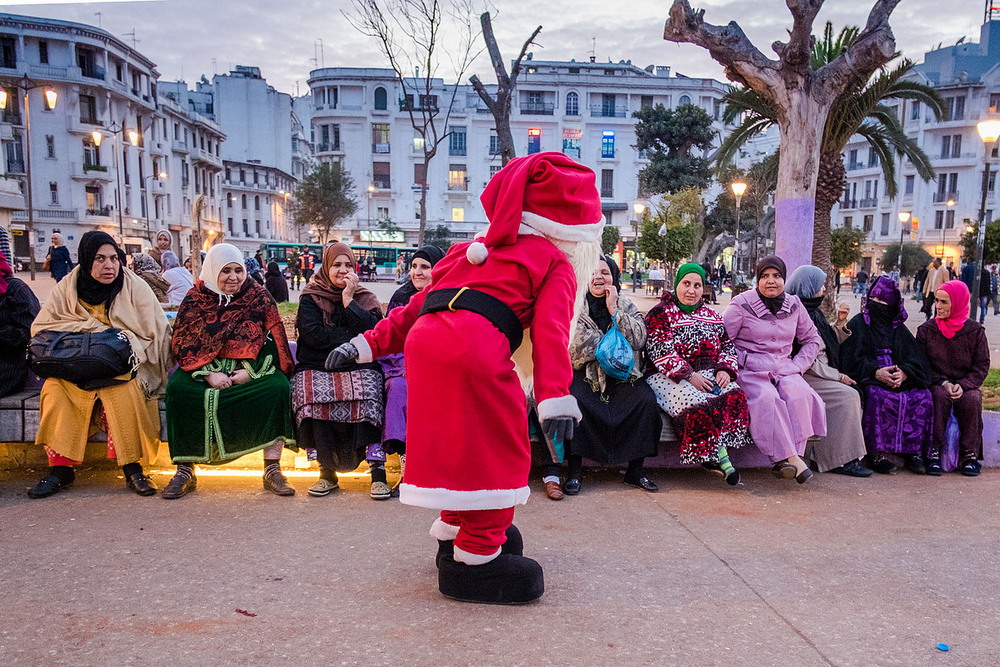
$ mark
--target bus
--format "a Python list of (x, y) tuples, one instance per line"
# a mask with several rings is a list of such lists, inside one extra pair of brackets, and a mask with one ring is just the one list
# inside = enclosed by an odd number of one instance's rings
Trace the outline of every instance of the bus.
[[(360, 266), (367, 266), (370, 259), (374, 260), (376, 267), (376, 275), (394, 278), (397, 262), (400, 255), (404, 255), (404, 264), (408, 265), (409, 259), (418, 249), (414, 247), (387, 247), (356, 244), (351, 247)], [(318, 269), (321, 263), (324, 245), (311, 243), (261, 243), (261, 250), (265, 263), (276, 261), (282, 270), (286, 267), (288, 255), (295, 250), (301, 251), (302, 247), (307, 247), (316, 257), (316, 268)]]

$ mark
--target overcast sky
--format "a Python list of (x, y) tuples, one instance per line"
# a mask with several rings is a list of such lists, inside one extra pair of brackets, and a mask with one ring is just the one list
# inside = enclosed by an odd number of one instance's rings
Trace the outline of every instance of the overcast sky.
[[(202, 74), (225, 73), (236, 65), (258, 66), (270, 84), (287, 93), (306, 93), (309, 71), (317, 66), (387, 66), (374, 40), (353, 30), (340, 11), (350, 11), (350, 0), (146, 0), (117, 2), (52, 4), (41, 2), (2, 5), (3, 12), (69, 20), (101, 27), (131, 44), (134, 30), (137, 49), (157, 64), (162, 80), (184, 79), (192, 85)], [(664, 42), (661, 35), (671, 0), (630, 0), (621, 4), (604, 0), (493, 0), (499, 13), (493, 21), (503, 54), (510, 60), (537, 24), (543, 26), (534, 58), (550, 60), (587, 60), (593, 52), (599, 62), (629, 60), (641, 67), (651, 64), (671, 66), (673, 72), (723, 79), (723, 71), (701, 48)], [(949, 46), (962, 37), (977, 42), (984, 8), (982, 0), (903, 0), (890, 18), (899, 51), (919, 62), (924, 52), (942, 43)], [(691, 4), (706, 9), (706, 21), (720, 25), (735, 19), (764, 53), (772, 57), (771, 42), (785, 38), (790, 16), (783, 0), (705, 0)], [(830, 0), (814, 26), (817, 34), (828, 19), (837, 27), (864, 24), (874, 0)], [(488, 82), (494, 79), (487, 59), (483, 56), (472, 70)], [(454, 79), (453, 71), (441, 69), (446, 79)]]

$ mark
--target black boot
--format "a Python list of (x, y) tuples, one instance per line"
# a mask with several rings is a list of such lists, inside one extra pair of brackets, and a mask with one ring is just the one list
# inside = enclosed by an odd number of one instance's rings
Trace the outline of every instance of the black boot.
[(473, 566), (458, 562), (448, 555), (441, 559), (439, 573), (439, 590), (445, 596), (459, 601), (492, 604), (523, 604), (539, 599), (545, 591), (542, 568), (536, 561), (522, 556), (502, 553), (487, 564)]
[[(505, 553), (519, 556), (523, 554), (523, 539), (519, 530), (512, 524), (506, 529), (506, 541), (501, 547), (501, 553)], [(436, 566), (440, 568), (441, 559), (446, 556), (453, 557), (454, 551), (454, 544), (452, 540), (438, 540), (439, 546), (435, 560)]]

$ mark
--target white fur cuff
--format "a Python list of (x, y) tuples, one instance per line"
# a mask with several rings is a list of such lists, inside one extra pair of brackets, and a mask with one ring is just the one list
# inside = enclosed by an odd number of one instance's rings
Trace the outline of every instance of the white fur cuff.
[(357, 349), (359, 354), (357, 361), (357, 363), (369, 363), (373, 361), (373, 354), (371, 348), (363, 334), (359, 334), (350, 341)]
[(522, 215), (522, 223), (537, 231), (547, 237), (564, 241), (581, 242), (594, 242), (600, 240), (604, 225), (603, 221), (592, 224), (563, 224), (533, 213), (525, 211)]
[(431, 526), (430, 535), (436, 539), (444, 541), (453, 541), (456, 537), (459, 531), (459, 526), (455, 526), (445, 523), (438, 517)]
[(469, 565), (483, 565), (493, 560), (500, 555), (502, 548), (498, 548), (494, 554), (487, 555), (473, 554), (463, 550), (456, 546), (454, 549), (454, 560)]
[(537, 411), (540, 422), (551, 418), (572, 417), (578, 424), (582, 418), (582, 414), (579, 409), (576, 398), (571, 395), (546, 399), (538, 403)]

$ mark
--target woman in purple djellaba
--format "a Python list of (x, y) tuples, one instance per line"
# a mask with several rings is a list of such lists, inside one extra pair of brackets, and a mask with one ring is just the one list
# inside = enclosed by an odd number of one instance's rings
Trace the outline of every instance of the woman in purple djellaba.
[(864, 405), (862, 428), (872, 467), (876, 472), (887, 474), (893, 471), (901, 456), (907, 469), (919, 474), (927, 472), (921, 457), (930, 443), (933, 421), (933, 399), (928, 388), (931, 380), (931, 369), (923, 349), (904, 324), (907, 316), (899, 289), (895, 282), (884, 276), (877, 276), (870, 283), (867, 296), (862, 299), (861, 312), (847, 324), (852, 334), (844, 343), (841, 350), (842, 370), (861, 386)]

